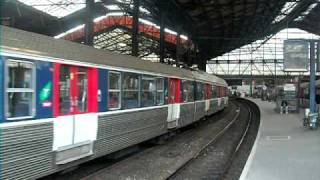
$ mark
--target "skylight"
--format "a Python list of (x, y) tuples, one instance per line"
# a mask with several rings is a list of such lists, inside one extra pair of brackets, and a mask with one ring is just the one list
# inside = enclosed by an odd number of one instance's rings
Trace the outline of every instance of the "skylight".
[(283, 20), (287, 15), (291, 13), (293, 9), (297, 6), (298, 3), (296, 2), (286, 2), (286, 3), (282, 9), (281, 10), (280, 14), (276, 17), (272, 23), (277, 23)]
[(31, 6), (43, 12), (59, 18), (66, 16), (72, 13), (85, 7), (85, 0), (39, 0), (17, 0), (29, 6)]
[(301, 14), (302, 15), (298, 17), (293, 21), (300, 21), (304, 19), (305, 17), (306, 16), (317, 6), (320, 1), (320, 0), (319, 1), (319, 2), (314, 3), (309, 6), (306, 11), (305, 11)]

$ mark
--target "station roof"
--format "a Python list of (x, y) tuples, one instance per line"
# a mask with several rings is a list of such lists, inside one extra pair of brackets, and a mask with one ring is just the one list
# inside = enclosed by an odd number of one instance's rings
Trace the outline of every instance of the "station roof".
[[(270, 35), (274, 34), (280, 30), (287, 27), (296, 27), (318, 35), (320, 34), (320, 0), (213, 0), (141, 0), (140, 4), (143, 8), (140, 17), (146, 19), (153, 21), (155, 24), (159, 24), (161, 14), (166, 17), (165, 23), (168, 28), (177, 31), (180, 29), (182, 33), (187, 35), (197, 46), (203, 58), (208, 59), (215, 57)], [(2, 21), (8, 21), (11, 26), (30, 31), (51, 36), (55, 36), (79, 25), (84, 23), (85, 15), (85, 0), (44, 0), (40, 1), (36, 0), (6, 0), (2, 8)], [(108, 13), (116, 13), (120, 11), (125, 11), (128, 15), (132, 14), (132, 0), (96, 0), (94, 7), (94, 17), (102, 16)]]

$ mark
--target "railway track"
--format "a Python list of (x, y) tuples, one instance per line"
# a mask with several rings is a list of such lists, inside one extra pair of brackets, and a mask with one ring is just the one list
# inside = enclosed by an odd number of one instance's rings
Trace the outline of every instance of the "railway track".
[[(245, 116), (249, 117), (249, 123), (247, 120), (244, 127), (242, 124), (241, 136), (238, 135), (236, 146), (233, 145), (228, 154), (228, 159), (224, 162), (221, 161), (217, 162), (211, 161), (212, 164), (220, 165), (225, 163), (224, 168), (216, 169), (214, 174), (217, 174), (213, 177), (221, 177), (226, 173), (228, 168), (231, 164), (232, 160), (235, 156), (236, 152), (240, 149), (246, 133), (248, 131), (252, 116), (249, 108), (240, 101), (233, 101), (228, 109), (210, 118), (194, 128), (189, 127), (184, 130), (164, 144), (150, 147), (143, 149), (136, 153), (130, 156), (114, 162), (106, 162), (105, 167), (100, 159), (96, 169), (90, 166), (96, 166), (91, 162), (89, 165), (91, 170), (84, 170), (83, 167), (70, 172), (64, 175), (54, 175), (44, 179), (93, 179), (97, 180), (102, 179), (173, 179), (187, 179), (184, 177), (194, 177), (193, 179), (201, 177), (204, 177), (206, 171), (196, 172), (195, 173), (194, 168), (198, 168), (201, 163), (201, 157), (208, 157), (208, 149), (221, 145), (226, 134), (235, 128), (239, 122), (246, 118)], [(219, 149), (224, 150), (223, 145)], [(207, 170), (213, 170), (209, 166)], [(88, 171), (87, 175), (84, 171)], [(194, 174), (190, 176), (190, 172)], [(212, 158), (216, 159), (220, 158)]]
[[(228, 172), (233, 162), (247, 135), (253, 120), (255, 114), (257, 109), (252, 107), (252, 103), (245, 100), (238, 100), (236, 103), (239, 109), (240, 113), (236, 120), (234, 120), (224, 129), (219, 133), (219, 136), (214, 137), (212, 141), (202, 148), (200, 152), (195, 157), (191, 159), (168, 177), (167, 180), (186, 179), (238, 179), (241, 173)], [(237, 167), (237, 171), (240, 172), (245, 164), (245, 160), (242, 164), (242, 167)]]

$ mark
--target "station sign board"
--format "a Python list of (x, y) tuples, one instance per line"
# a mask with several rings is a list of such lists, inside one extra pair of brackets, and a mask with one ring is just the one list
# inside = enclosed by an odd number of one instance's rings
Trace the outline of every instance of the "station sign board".
[(284, 87), (284, 91), (295, 91), (296, 89), (295, 85), (293, 84), (285, 84)]
[(306, 72), (308, 71), (309, 63), (309, 44), (306, 40), (302, 40), (290, 39), (284, 41), (284, 71), (289, 72)]

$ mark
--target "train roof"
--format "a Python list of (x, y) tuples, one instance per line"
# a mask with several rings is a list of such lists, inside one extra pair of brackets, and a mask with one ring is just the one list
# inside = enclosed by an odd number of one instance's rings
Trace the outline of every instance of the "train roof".
[(213, 75), (206, 73), (202, 71), (192, 71), (192, 72), (195, 78), (196, 76), (198, 80), (206, 81), (210, 82), (211, 81), (217, 82), (221, 84), (227, 84), (225, 80)]
[(106, 50), (101, 50), (81, 44), (59, 39), (55, 39), (51, 37), (29, 32), (24, 31), (0, 25), (1, 35), (1, 50), (11, 51), (43, 57), (51, 57), (56, 59), (76, 61), (81, 62), (98, 65), (104, 65), (114, 67), (144, 71), (154, 73), (165, 74), (171, 76), (200, 80), (212, 83), (213, 82), (220, 85), (227, 85), (226, 81), (216, 76), (205, 73), (201, 73), (197, 71), (193, 72), (188, 70), (173, 67), (168, 65), (141, 60), (139, 58), (127, 55), (122, 55)]

